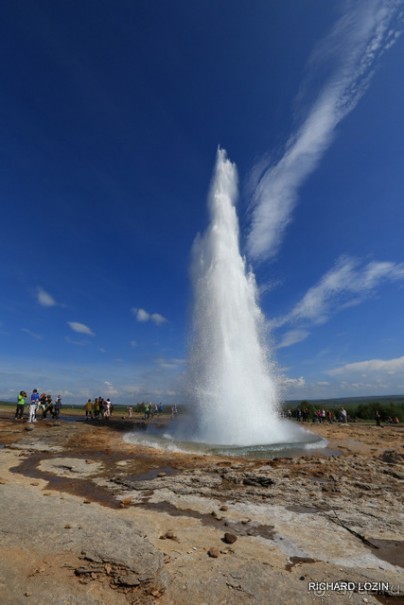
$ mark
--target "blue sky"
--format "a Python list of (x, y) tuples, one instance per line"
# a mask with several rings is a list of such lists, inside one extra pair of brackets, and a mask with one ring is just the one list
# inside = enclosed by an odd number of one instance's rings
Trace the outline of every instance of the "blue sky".
[(2, 4), (0, 121), (1, 125), (0, 193), (1, 197), (0, 398), (13, 399), (19, 390), (36, 388), (62, 394), (66, 402), (104, 394), (117, 402), (178, 400), (185, 366), (191, 299), (189, 275), (190, 252), (195, 235), (207, 227), (206, 199), (219, 144), (238, 168), (240, 191), (238, 206), (241, 250), (255, 273), (260, 293), (260, 304), (270, 327), (269, 342), (287, 398), (317, 398), (404, 393), (404, 246), (404, 154), (403, 1), (254, 0), (251, 4), (238, 0), (171, 0), (39, 2), (8, 0)]

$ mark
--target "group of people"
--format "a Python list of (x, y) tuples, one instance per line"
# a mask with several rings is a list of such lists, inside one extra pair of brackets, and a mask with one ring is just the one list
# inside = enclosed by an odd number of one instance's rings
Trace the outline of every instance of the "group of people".
[[(161, 416), (164, 411), (162, 402), (158, 403), (160, 404), (144, 403), (143, 405), (144, 415), (142, 419), (147, 420), (155, 416)], [(178, 409), (176, 404), (173, 404), (170, 409), (172, 419), (178, 415)], [(130, 417), (132, 414), (132, 412), (128, 412)], [(129, 411), (129, 407), (128, 410)]]
[(145, 403), (143, 404), (144, 412), (144, 419), (148, 419), (156, 415), (161, 415), (163, 412), (163, 406), (161, 402), (159, 404)]
[(102, 397), (94, 398), (94, 402), (89, 398), (84, 407), (86, 420), (90, 420), (102, 418), (108, 420), (112, 413), (113, 407), (109, 398), (105, 400)]
[(28, 403), (28, 415), (27, 422), (36, 422), (38, 417), (39, 411), (41, 411), (42, 418), (46, 418), (48, 414), (53, 418), (57, 418), (59, 417), (62, 404), (61, 396), (59, 394), (54, 402), (50, 394), (43, 393), (39, 394), (38, 389), (33, 389), (28, 402), (27, 401), (28, 397), (27, 393), (23, 390), (20, 391), (17, 397), (17, 402), (16, 406), (15, 419), (19, 420), (24, 418), (24, 412), (26, 403)]
[[(382, 414), (377, 409), (375, 413), (375, 417), (376, 425), (378, 426), (382, 426), (381, 421), (382, 423)], [(394, 417), (390, 416), (385, 420), (390, 424), (398, 424), (400, 423), (400, 419), (396, 416)]]
[[(295, 412), (296, 419), (300, 422), (307, 422), (311, 421), (320, 423), (320, 424), (328, 422), (330, 424), (336, 422), (336, 416), (332, 410), (316, 409), (311, 413), (308, 408), (302, 408), (298, 407)], [(348, 423), (348, 416), (345, 408), (341, 408), (338, 413), (338, 422), (343, 423)], [(288, 409), (288, 417), (292, 417), (292, 411)]]

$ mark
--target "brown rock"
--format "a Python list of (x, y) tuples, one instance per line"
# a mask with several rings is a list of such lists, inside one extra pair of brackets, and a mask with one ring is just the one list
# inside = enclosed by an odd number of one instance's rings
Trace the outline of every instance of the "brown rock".
[(228, 544), (232, 544), (237, 541), (237, 536), (234, 534), (227, 532), (224, 534), (223, 541)]
[(211, 547), (208, 551), (208, 553), (209, 557), (214, 558), (218, 558), (220, 554), (220, 550), (216, 547)]
[(177, 540), (177, 537), (173, 531), (174, 530), (167, 530), (167, 531), (164, 535), (160, 536), (160, 539), (166, 539)]

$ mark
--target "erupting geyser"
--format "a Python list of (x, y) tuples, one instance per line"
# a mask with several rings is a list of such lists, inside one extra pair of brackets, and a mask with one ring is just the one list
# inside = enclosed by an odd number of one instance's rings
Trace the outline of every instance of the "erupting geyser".
[(181, 450), (268, 457), (274, 452), (325, 446), (325, 441), (292, 423), (280, 418), (278, 389), (273, 365), (270, 360), (265, 342), (265, 320), (259, 308), (255, 279), (252, 271), (247, 271), (245, 260), (240, 254), (238, 221), (235, 206), (237, 195), (237, 169), (227, 158), (224, 150), (219, 149), (209, 197), (210, 224), (205, 234), (196, 238), (192, 253), (192, 276), (194, 301), (186, 383), (187, 414), (173, 422), (161, 436), (157, 427), (151, 425), (143, 436), (138, 432), (126, 436), (127, 440), (145, 443), (154, 447), (167, 447)]
[(238, 220), (235, 205), (237, 194), (237, 174), (235, 165), (228, 160), (224, 150), (219, 149), (209, 197), (210, 224), (205, 234), (196, 238), (193, 248), (192, 274), (194, 301), (191, 341), (189, 352), (187, 383), (188, 396), (193, 417), (192, 440), (213, 444), (244, 445), (285, 443), (293, 441), (294, 427), (278, 417), (278, 389), (263, 337), (265, 333), (264, 319), (257, 302), (257, 290), (253, 273), (246, 270), (246, 263), (240, 253)]

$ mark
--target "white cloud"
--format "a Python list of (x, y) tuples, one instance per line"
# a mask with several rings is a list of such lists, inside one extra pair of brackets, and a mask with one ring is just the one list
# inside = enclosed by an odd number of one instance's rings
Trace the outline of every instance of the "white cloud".
[(163, 315), (157, 313), (153, 313), (152, 315), (151, 313), (151, 321), (157, 325), (160, 325), (168, 321), (167, 320)]
[(44, 307), (50, 307), (55, 306), (58, 304), (55, 300), (52, 295), (45, 291), (42, 287), (38, 286), (36, 290), (36, 294), (37, 300), (40, 305)]
[(67, 322), (67, 323), (71, 329), (75, 332), (88, 335), (95, 336), (95, 335), (91, 329), (86, 325), (82, 323), (78, 322)]
[(149, 320), (150, 318), (150, 314), (143, 309), (139, 308), (141, 309), (133, 309), (133, 311), (137, 320), (140, 322), (145, 322)]
[(333, 268), (323, 276), (317, 284), (308, 290), (301, 300), (297, 303), (289, 314), (275, 319), (270, 323), (275, 328), (288, 324), (295, 324), (301, 322), (305, 324), (320, 324), (328, 320), (329, 315), (341, 309), (361, 303), (369, 297), (382, 282), (404, 281), (404, 263), (383, 262), (373, 261), (361, 266), (361, 262), (357, 259), (342, 257), (337, 262)]
[(305, 386), (306, 382), (304, 377), (302, 376), (298, 378), (292, 378), (284, 376), (283, 376), (279, 378), (279, 382), (281, 387), (289, 389), (294, 388), (301, 388)]
[(132, 313), (136, 316), (137, 321), (142, 322), (152, 321), (156, 325), (160, 325), (167, 322), (167, 319), (162, 315), (158, 313), (151, 313), (141, 308), (132, 308)]
[(281, 243), (285, 229), (289, 223), (296, 203), (299, 189), (306, 179), (316, 168), (333, 139), (336, 127), (345, 116), (353, 110), (368, 87), (376, 61), (384, 51), (391, 47), (399, 35), (392, 25), (399, 9), (400, 2), (379, 0), (367, 0), (360, 3), (350, 3), (351, 9), (337, 23), (332, 31), (314, 52), (309, 65), (309, 75), (313, 80), (325, 66), (335, 65), (334, 70), (317, 97), (301, 126), (289, 137), (284, 154), (276, 164), (263, 161), (252, 172), (252, 224), (247, 243), (248, 251), (252, 258), (261, 259), (275, 255)]
[(368, 374), (372, 379), (379, 378), (382, 374), (386, 376), (392, 376), (398, 374), (403, 374), (404, 370), (404, 356), (387, 360), (379, 359), (373, 359), (365, 361), (350, 363), (330, 370), (326, 373), (331, 376), (343, 376), (355, 374), (359, 375), (363, 378), (367, 378)]

